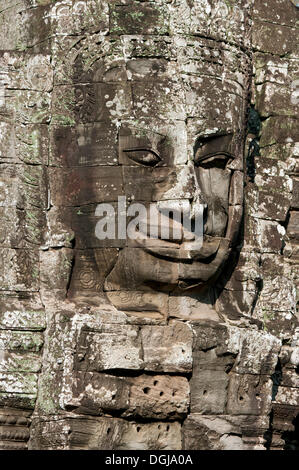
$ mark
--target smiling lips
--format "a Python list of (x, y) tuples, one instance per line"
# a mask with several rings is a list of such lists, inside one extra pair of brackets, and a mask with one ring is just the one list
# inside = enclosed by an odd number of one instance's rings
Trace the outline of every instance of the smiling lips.
[(183, 241), (182, 243), (178, 243), (177, 240), (165, 240), (161, 238), (151, 238), (143, 233), (141, 237), (131, 241), (131, 246), (137, 246), (142, 248), (147, 252), (154, 256), (172, 259), (182, 261), (192, 261), (190, 260), (198, 261), (207, 259), (216, 254), (219, 248), (221, 237), (211, 237), (205, 234), (203, 238), (199, 243), (194, 240)]

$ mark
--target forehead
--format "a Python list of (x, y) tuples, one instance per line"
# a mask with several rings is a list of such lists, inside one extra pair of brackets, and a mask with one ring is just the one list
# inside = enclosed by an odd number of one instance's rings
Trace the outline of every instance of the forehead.
[(178, 36), (173, 37), (153, 35), (107, 36), (96, 35), (80, 39), (74, 48), (74, 38), (66, 37), (57, 37), (55, 64), (56, 69), (54, 103), (58, 115), (70, 107), (66, 102), (75, 103), (71, 119), (80, 124), (78, 128), (79, 139), (83, 142), (90, 123), (99, 123), (112, 140), (122, 126), (136, 128), (170, 137), (173, 143), (175, 160), (179, 163), (183, 163), (187, 153), (191, 154), (194, 143), (199, 136), (228, 133), (239, 133), (244, 126), (244, 105), (247, 93), (248, 61), (247, 55), (236, 45), (230, 45), (220, 41), (196, 37)]
[[(229, 2), (221, 0), (158, 0), (154, 2), (129, 0), (100, 0), (97, 10), (97, 29), (91, 20), (95, 15), (94, 2), (73, 1), (56, 2), (51, 9), (50, 19), (56, 32), (54, 44), (55, 85), (79, 83), (93, 85), (74, 90), (77, 107), (88, 107), (89, 116), (79, 115), (83, 119), (118, 121), (126, 119), (139, 121), (150, 120), (150, 128), (157, 128), (161, 123), (197, 119), (196, 127), (203, 133), (221, 127), (239, 128), (238, 120), (247, 76), (247, 57), (245, 52), (247, 46), (248, 0)], [(93, 33), (86, 36), (83, 31)]]

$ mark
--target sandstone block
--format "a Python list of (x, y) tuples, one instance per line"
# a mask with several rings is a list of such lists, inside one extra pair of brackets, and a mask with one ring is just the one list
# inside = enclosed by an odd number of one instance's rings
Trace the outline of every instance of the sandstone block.
[(180, 322), (174, 322), (168, 326), (144, 326), (141, 330), (142, 346), (144, 354), (144, 366), (145, 370), (152, 371), (175, 372), (190, 372), (192, 365), (192, 332), (188, 325)]
[(79, 339), (79, 343), (75, 361), (76, 369), (87, 371), (99, 371), (115, 369), (127, 369), (140, 370), (143, 366), (141, 344), (138, 327), (127, 325), (118, 325), (103, 325), (100, 330), (95, 332), (91, 331), (82, 331)]

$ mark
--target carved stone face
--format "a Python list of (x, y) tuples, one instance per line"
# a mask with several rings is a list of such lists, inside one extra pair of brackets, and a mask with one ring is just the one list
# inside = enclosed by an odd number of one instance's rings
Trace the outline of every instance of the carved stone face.
[[(76, 207), (71, 219), (76, 238), (76, 248), (85, 248), (87, 255), (80, 253), (81, 259), (75, 263), (74, 276), (92, 284), (94, 277), (84, 265), (86, 258), (94, 256), (103, 289), (112, 303), (121, 310), (139, 315), (149, 315), (159, 318), (171, 312), (175, 316), (181, 316), (181, 306), (185, 313), (183, 317), (197, 318), (202, 305), (209, 312), (214, 301), (211, 289), (219, 275), (237, 239), (242, 218), (243, 196), (243, 158), (246, 100), (246, 57), (234, 47), (203, 39), (169, 39), (160, 37), (153, 46), (150, 39), (127, 39), (121, 54), (114, 66), (105, 57), (94, 74), (101, 77), (102, 82), (78, 86), (75, 91), (78, 124), (73, 128), (73, 136), (56, 135), (56, 139), (71, 157), (73, 169), (68, 173), (66, 194), (70, 204)], [(124, 195), (128, 203), (141, 203), (148, 208), (153, 204), (162, 215), (158, 228), (159, 238), (154, 241), (148, 238), (139, 242), (131, 239), (97, 240), (94, 233), (98, 218), (94, 217), (96, 204), (109, 202), (117, 209), (117, 198)], [(180, 234), (173, 239), (163, 236), (161, 231), (167, 217), (171, 219), (175, 211), (184, 209), (189, 203), (196, 214), (198, 207), (204, 207), (204, 240), (201, 249), (192, 249), (192, 243), (181, 226)], [(144, 59), (142, 50), (160, 47), (160, 52)]]
[[(157, 283), (157, 290), (172, 290), (176, 287), (184, 290), (207, 283), (218, 271), (227, 257), (233, 242), (237, 234), (242, 213), (242, 194), (243, 180), (242, 173), (234, 170), (241, 164), (236, 155), (238, 150), (233, 133), (210, 135), (197, 138), (194, 143), (193, 155), (184, 162), (176, 162), (170, 140), (162, 134), (149, 137), (152, 132), (141, 129), (127, 129), (120, 129), (119, 138), (119, 155), (123, 168), (123, 175), (126, 187), (125, 194), (128, 200), (141, 203), (147, 207), (147, 226), (141, 240), (127, 240), (114, 269), (107, 278), (105, 286), (107, 290), (121, 290), (125, 287), (129, 289)], [(173, 213), (182, 213), (191, 207), (194, 213), (199, 206), (203, 206), (204, 239), (201, 248), (195, 247), (195, 242), (180, 222), (174, 222)], [(153, 224), (149, 206), (156, 208), (159, 214), (158, 225), (158, 239), (152, 240), (150, 232)], [(164, 225), (170, 226), (170, 230), (163, 233)], [(175, 238), (173, 235), (174, 223), (176, 226)]]

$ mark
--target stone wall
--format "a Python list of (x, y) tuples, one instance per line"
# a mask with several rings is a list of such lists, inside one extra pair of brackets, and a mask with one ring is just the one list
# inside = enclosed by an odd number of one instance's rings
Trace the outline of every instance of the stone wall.
[[(299, 335), (296, 293), (298, 282), (298, 148), (296, 127), (298, 112), (298, 78), (297, 29), (298, 9), (291, 0), (158, 0), (152, 1), (118, 0), (0, 0), (0, 319), (0, 449), (299, 449)], [(119, 253), (116, 246), (99, 246), (92, 236), (94, 203), (111, 200), (111, 193), (120, 189), (111, 185), (112, 171), (119, 171), (118, 142), (119, 126), (141, 107), (160, 122), (176, 121), (177, 131), (171, 137), (178, 158), (196, 121), (212, 126), (238, 126), (229, 112), (235, 105), (247, 112), (247, 124), (245, 152), (244, 209), (241, 231), (236, 233), (230, 259), (216, 283), (215, 312), (193, 319), (191, 304), (173, 304), (166, 315), (147, 315), (140, 306), (136, 315), (127, 315), (115, 302), (127, 300), (118, 291), (113, 306), (107, 299), (103, 285)], [(216, 73), (222, 75), (226, 100), (217, 91)], [(207, 103), (200, 99), (199, 88), (212, 88)], [(193, 79), (187, 86), (177, 78), (180, 72)], [(237, 205), (241, 219), (242, 196)], [(137, 101), (141, 89), (145, 101)]]

